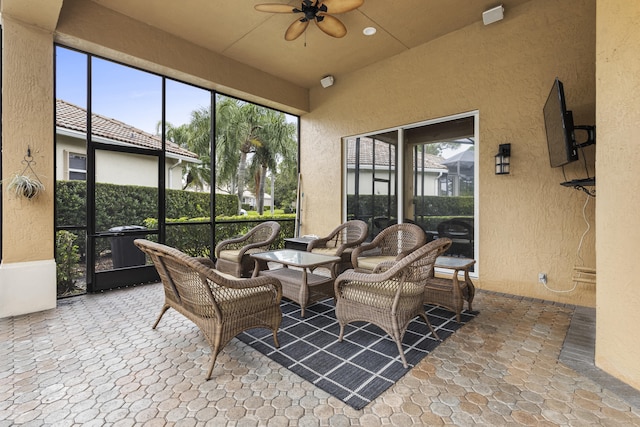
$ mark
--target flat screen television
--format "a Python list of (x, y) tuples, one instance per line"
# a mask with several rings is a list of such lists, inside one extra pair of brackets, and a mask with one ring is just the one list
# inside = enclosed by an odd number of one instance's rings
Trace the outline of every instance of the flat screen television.
[[(595, 143), (595, 126), (578, 126), (574, 125), (572, 110), (567, 110), (563, 85), (560, 80), (556, 78), (543, 109), (550, 163), (552, 167), (560, 167), (572, 162), (578, 160), (578, 149)], [(582, 143), (577, 143), (575, 135), (575, 130), (583, 130), (587, 132), (587, 140)]]
[(577, 145), (575, 140), (573, 116), (571, 111), (567, 111), (563, 85), (560, 80), (556, 78), (543, 109), (550, 163), (552, 167), (560, 167), (571, 162), (578, 160), (578, 154)]

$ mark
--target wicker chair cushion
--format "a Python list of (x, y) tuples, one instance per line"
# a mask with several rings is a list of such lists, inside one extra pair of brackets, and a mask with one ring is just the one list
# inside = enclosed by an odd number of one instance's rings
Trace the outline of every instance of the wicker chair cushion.
[(240, 253), (240, 249), (233, 250), (229, 249), (231, 250), (223, 250), (219, 252), (218, 258), (234, 262), (240, 262), (240, 257), (241, 259)]
[[(214, 297), (217, 302), (223, 316), (228, 315), (236, 315), (241, 316), (253, 312), (258, 312), (274, 304), (268, 297), (269, 291), (264, 288), (233, 289), (225, 287), (221, 287), (209, 281)], [(215, 317), (214, 310), (210, 304), (190, 304), (190, 308), (193, 313), (206, 318)], [(236, 279), (234, 276), (228, 276)], [(243, 303), (239, 304), (240, 300)]]
[(331, 247), (325, 247), (321, 248), (315, 248), (311, 250), (311, 253), (318, 254), (333, 256), (336, 256), (337, 250), (339, 248)]
[[(266, 296), (271, 293), (267, 289), (261, 288), (233, 289), (219, 287), (222, 292), (213, 292), (219, 304), (220, 309), (223, 314), (245, 314), (254, 312), (258, 312), (272, 305), (274, 303)], [(237, 303), (242, 300), (242, 304)]]
[[(398, 280), (390, 280), (390, 281), (374, 283), (366, 283), (352, 282), (347, 286), (342, 289), (342, 298), (361, 304), (383, 309), (390, 309), (399, 284)], [(399, 300), (398, 309), (402, 310), (403, 307), (416, 305), (412, 301), (417, 297), (421, 299), (425, 288), (422, 285), (406, 281), (403, 285), (403, 291)]]
[(372, 271), (375, 270), (376, 266), (383, 262), (395, 261), (396, 256), (388, 256), (381, 255), (377, 256), (373, 256), (357, 257), (357, 268), (364, 269)]

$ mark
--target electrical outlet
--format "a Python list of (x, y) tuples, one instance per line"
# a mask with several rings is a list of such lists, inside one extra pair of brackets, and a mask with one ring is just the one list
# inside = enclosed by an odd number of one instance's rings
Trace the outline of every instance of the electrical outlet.
[(545, 273), (539, 273), (538, 276), (538, 282), (544, 284), (548, 283), (547, 282), (547, 274)]

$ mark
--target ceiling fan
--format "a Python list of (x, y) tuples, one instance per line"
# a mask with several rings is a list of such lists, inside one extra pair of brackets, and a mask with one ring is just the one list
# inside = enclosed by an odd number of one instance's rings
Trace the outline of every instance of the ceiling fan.
[(344, 13), (356, 9), (364, 3), (364, 0), (303, 0), (300, 8), (294, 7), (290, 5), (274, 3), (259, 4), (255, 6), (256, 10), (264, 12), (279, 13), (303, 13), (303, 17), (293, 22), (288, 28), (285, 33), (285, 40), (290, 41), (294, 40), (300, 36), (307, 28), (310, 21), (314, 20), (319, 29), (330, 36), (338, 38), (346, 36), (347, 30), (341, 21), (330, 14)]

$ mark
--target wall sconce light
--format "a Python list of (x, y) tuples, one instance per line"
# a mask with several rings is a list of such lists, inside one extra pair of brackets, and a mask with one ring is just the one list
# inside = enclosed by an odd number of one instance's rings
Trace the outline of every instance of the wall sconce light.
[(510, 174), (510, 162), (511, 144), (510, 143), (506, 144), (500, 144), (498, 153), (495, 156), (495, 175)]

